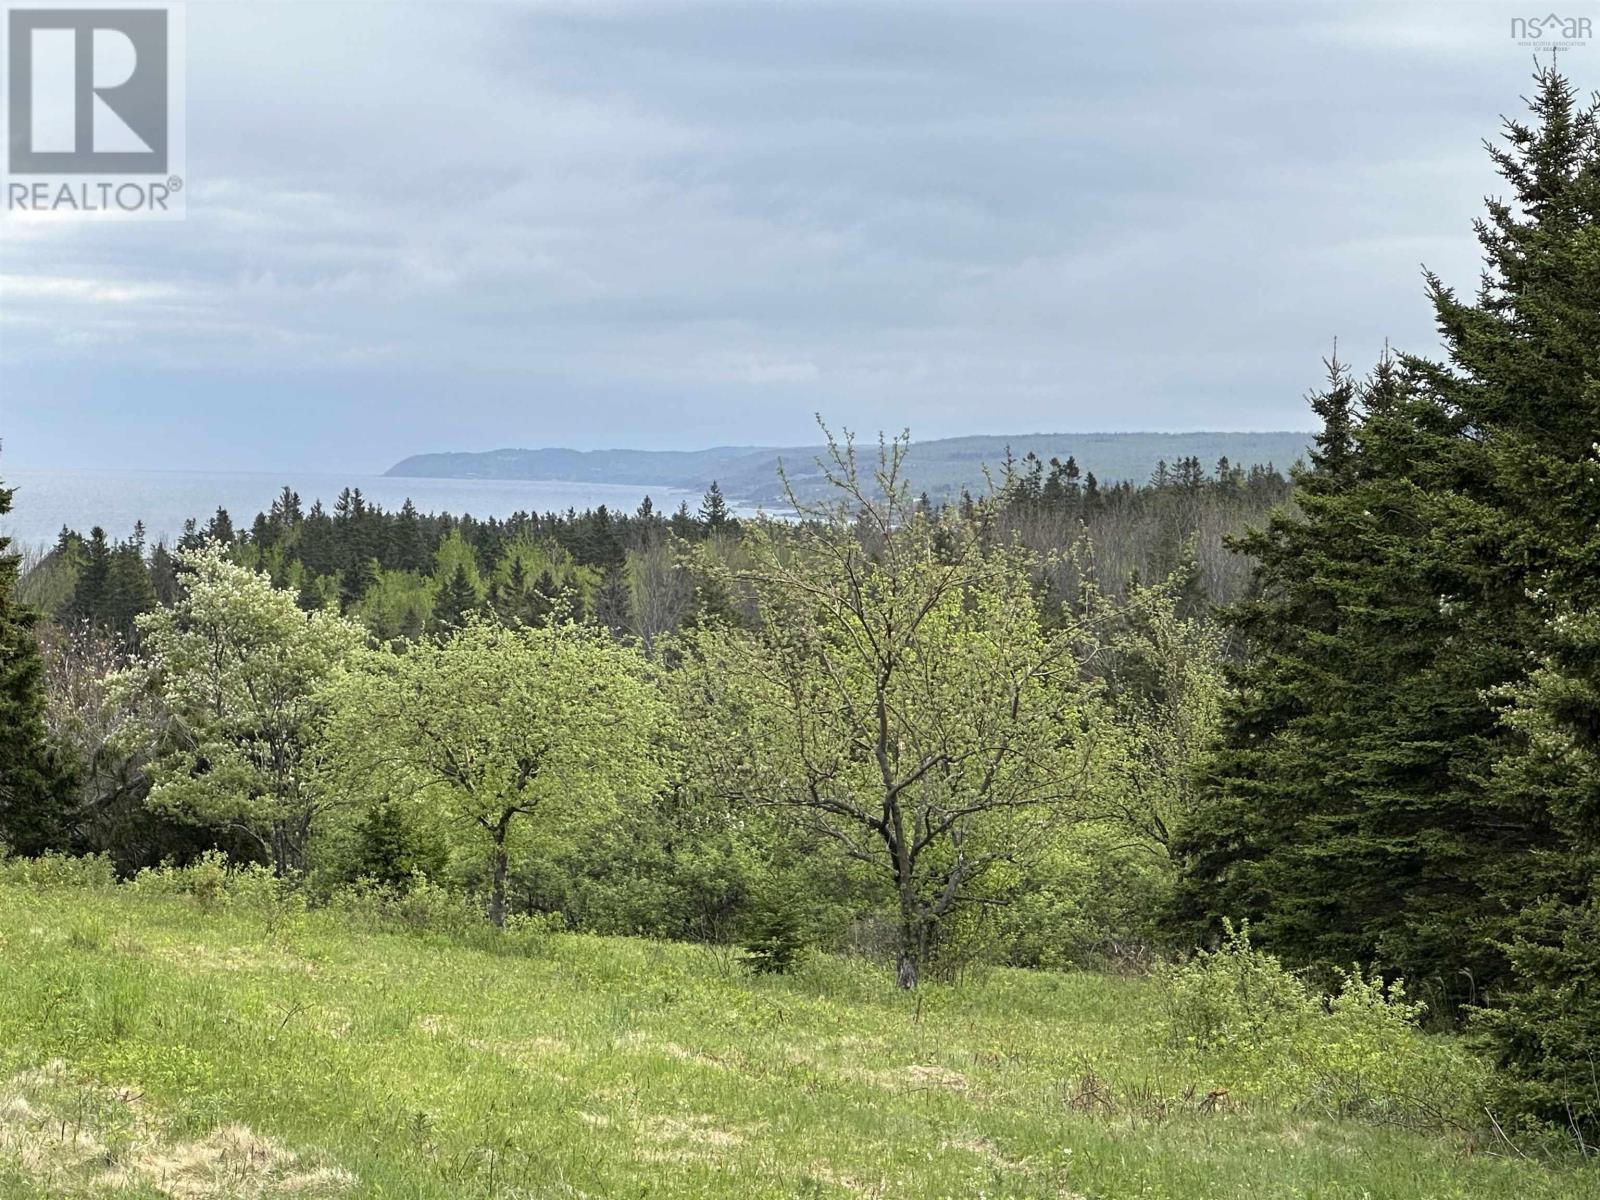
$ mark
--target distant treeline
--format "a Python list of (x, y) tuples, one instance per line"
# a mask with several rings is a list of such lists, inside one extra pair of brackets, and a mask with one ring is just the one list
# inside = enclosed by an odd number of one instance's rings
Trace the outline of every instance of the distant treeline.
[[(215, 542), (228, 547), (237, 560), (268, 575), (275, 586), (295, 591), (306, 610), (334, 609), (362, 620), (381, 639), (411, 638), (460, 626), (472, 612), (535, 625), (559, 609), (645, 642), (697, 619), (706, 605), (718, 603), (678, 550), (716, 538), (735, 551), (741, 523), (714, 482), (698, 508), (662, 513), (648, 497), (631, 514), (600, 508), (485, 518), (419, 512), (409, 500), (393, 512), (366, 501), (359, 489), (344, 489), (329, 509), (318, 500), (308, 506), (288, 487), (244, 528), (223, 508), (206, 520), (190, 519), (175, 547), (148, 544), (141, 526), (116, 541), (98, 526), (85, 533), (63, 527), (51, 552), (27, 572), (22, 598), (61, 622), (82, 622), (132, 640), (138, 614), (172, 602), (178, 591), (173, 551)], [(1194, 457), (1160, 465), (1148, 483), (1103, 485), (1071, 459), (1043, 461), (1032, 455), (1004, 464), (997, 486), (1001, 523), (1031, 550), (1055, 556), (1048, 583), (1071, 596), (1086, 572), (1106, 595), (1119, 596), (1131, 582), (1165, 579), (1185, 563), (1193, 567), (1195, 598), (1224, 603), (1240, 598), (1248, 584), (1249, 563), (1225, 544), (1290, 497), (1291, 482), (1271, 465), (1239, 468), (1224, 458), (1209, 469)], [(976, 500), (965, 492), (958, 505), (969, 512)]]

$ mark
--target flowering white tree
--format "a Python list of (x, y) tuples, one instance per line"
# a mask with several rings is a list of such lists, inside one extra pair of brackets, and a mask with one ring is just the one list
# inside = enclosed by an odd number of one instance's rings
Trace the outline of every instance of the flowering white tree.
[(314, 821), (330, 800), (317, 779), (326, 745), (322, 735), (329, 713), (324, 687), (366, 642), (362, 628), (332, 612), (303, 612), (292, 593), (273, 587), (267, 577), (230, 560), (222, 547), (210, 545), (179, 554), (181, 594), (174, 605), (138, 617), (141, 657), (117, 678), (114, 689), (159, 700), (161, 729), (136, 731), (130, 736), (159, 739), (160, 749), (151, 766), (150, 806), (199, 822), (233, 829), (255, 840), (280, 874), (302, 868)]

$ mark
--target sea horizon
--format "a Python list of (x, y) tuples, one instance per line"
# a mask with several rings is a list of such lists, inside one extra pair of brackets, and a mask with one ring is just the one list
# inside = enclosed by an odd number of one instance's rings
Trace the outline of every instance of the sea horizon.
[[(174, 543), (191, 517), (203, 525), (220, 508), (226, 509), (236, 528), (247, 528), (258, 512), (266, 511), (285, 486), (295, 489), (307, 511), (317, 500), (330, 509), (344, 488), (359, 489), (367, 502), (394, 511), (408, 498), (420, 512), (444, 512), (481, 518), (504, 517), (520, 511), (543, 513), (591, 509), (602, 506), (631, 514), (648, 495), (657, 510), (669, 513), (685, 501), (695, 510), (702, 496), (686, 489), (664, 485), (535, 480), (447, 479), (319, 470), (211, 471), (189, 469), (0, 467), (0, 484), (15, 491), (12, 511), (0, 517), (0, 536), (12, 538), (13, 549), (37, 549), (54, 543), (63, 525), (85, 534), (98, 524), (112, 540), (128, 538), (136, 522), (143, 521), (147, 543)], [(735, 506), (742, 516), (754, 508)]]

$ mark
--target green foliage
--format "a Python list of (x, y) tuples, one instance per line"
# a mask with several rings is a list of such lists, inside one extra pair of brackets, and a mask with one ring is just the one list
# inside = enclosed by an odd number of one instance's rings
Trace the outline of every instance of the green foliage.
[(447, 847), (417, 815), (412, 807), (385, 795), (370, 803), (355, 820), (350, 856), (341, 866), (348, 880), (369, 880), (378, 886), (403, 892), (418, 879), (431, 879), (443, 873), (448, 857)]
[(321, 697), (336, 714), (330, 734), (331, 777), (345, 794), (404, 797), (443, 813), (463, 845), (489, 861), (489, 912), (495, 926), (506, 924), (506, 882), (512, 839), (529, 816), (569, 834), (587, 825), (600, 825), (620, 804), (645, 802), (666, 784), (668, 758), (666, 739), (670, 716), (640, 656), (592, 628), (565, 622), (538, 628), (509, 629), (473, 621), (440, 642), (418, 644), (401, 653), (375, 651)]
[(768, 521), (747, 525), (744, 546), (750, 568), (727, 575), (726, 591), (748, 594), (756, 629), (706, 629), (687, 641), (680, 695), (694, 725), (689, 744), (697, 775), (719, 794), (751, 808), (780, 810), (855, 860), (877, 870), (897, 909), (901, 982), (913, 987), (948, 915), (981, 899), (1005, 867), (1029, 856), (1081, 804), (1097, 749), (1095, 698), (1078, 670), (1086, 633), (1076, 621), (1047, 632), (1030, 572), (1035, 561), (1017, 546), (991, 544), (982, 517), (936, 516), (913, 504), (898, 476), (904, 445), (883, 446), (873, 479), (863, 477), (850, 442), (833, 448), (834, 504), (805, 511), (808, 521), (795, 527)]
[(110, 888), (116, 884), (116, 874), (109, 858), (97, 855), (74, 856), (52, 851), (32, 857), (0, 857), (0, 878), (9, 884), (37, 891), (45, 891), (58, 888), (84, 890)]
[(136, 893), (191, 898), (207, 911), (234, 909), (265, 913), (303, 907), (304, 898), (295, 891), (292, 882), (261, 863), (233, 863), (221, 852), (211, 851), (182, 866), (165, 865), (140, 871), (126, 886)]
[[(1249, 916), (1264, 945), (1325, 973), (1356, 960), (1415, 981), (1447, 1021), (1475, 1002), (1505, 997), (1521, 972), (1507, 948), (1524, 941), (1544, 943), (1537, 912), (1551, 895), (1578, 913), (1594, 890), (1593, 843), (1582, 831), (1581, 771), (1536, 769), (1542, 735), (1504, 710), (1530, 700), (1523, 685), (1541, 661), (1581, 686), (1593, 658), (1566, 636), (1563, 611), (1600, 603), (1596, 553), (1600, 503), (1592, 445), (1600, 422), (1600, 257), (1600, 124), (1559, 73), (1541, 70), (1530, 123), (1511, 120), (1492, 156), (1509, 189), (1476, 226), (1485, 261), (1482, 285), (1463, 298), (1430, 276), (1432, 306), (1449, 353), (1445, 362), (1386, 358), (1361, 388), (1337, 362), (1313, 405), (1324, 423), (1311, 469), (1297, 479), (1298, 512), (1279, 514), (1239, 545), (1257, 560), (1256, 593), (1232, 612), (1233, 629), (1247, 649), (1224, 707), (1222, 746), (1209, 765), (1202, 811), (1176, 847), (1183, 864), (1176, 907), (1197, 938), (1209, 935), (1223, 915)], [(1570, 692), (1544, 721), (1549, 731), (1592, 740), (1593, 713)]]
[(1130, 840), (1125, 830), (1106, 822), (1091, 822), (1060, 831), (1005, 888), (1005, 904), (981, 909), (981, 920), (969, 935), (981, 943), (976, 949), (992, 960), (1015, 966), (1113, 970), (1144, 969), (1155, 952), (1169, 944), (1172, 937), (1158, 922), (1171, 890), (1171, 865), (1159, 846)]
[(424, 632), (434, 611), (433, 589), (430, 583), (415, 572), (381, 571), (365, 592), (351, 614), (360, 619), (380, 642), (417, 638)]
[(221, 547), (210, 545), (180, 554), (184, 590), (175, 604), (139, 618), (143, 656), (119, 678), (116, 691), (155, 700), (148, 723), (127, 733), (157, 747), (159, 756), (151, 767), (150, 805), (200, 823), (238, 830), (251, 836), (279, 873), (303, 868), (313, 824), (332, 800), (316, 779), (323, 750), (322, 727), (330, 712), (320, 691), (365, 641), (360, 627), (328, 611), (303, 612), (289, 592), (274, 588), (266, 577), (232, 562)]
[(1520, 914), (1517, 935), (1507, 948), (1512, 967), (1510, 983), (1498, 997), (1496, 1007), (1479, 1014), (1479, 1022), (1502, 1070), (1495, 1097), (1502, 1112), (1526, 1115), (1592, 1145), (1600, 1134), (1600, 961), (1600, 901), (1591, 899), (1580, 905), (1551, 899)]
[(461, 890), (432, 882), (420, 874), (397, 887), (362, 881), (336, 889), (326, 900), (326, 908), (336, 915), (346, 928), (371, 932), (399, 930), (465, 937), (482, 926), (482, 910)]
[(746, 917), (743, 944), (746, 960), (756, 973), (787, 974), (798, 966), (808, 950), (807, 926), (809, 914), (801, 898), (793, 888), (793, 881), (780, 879), (769, 882), (759, 891)]
[(1480, 1024), (1505, 1075), (1500, 1100), (1507, 1112), (1526, 1114), (1591, 1143), (1600, 1142), (1600, 921), (1600, 610), (1573, 611), (1570, 590), (1538, 598), (1551, 607), (1550, 651), (1524, 684), (1507, 690), (1506, 724), (1522, 750), (1501, 762), (1493, 784), (1507, 803), (1539, 807), (1548, 813), (1559, 838), (1558, 847), (1529, 864), (1536, 873), (1527, 890), (1543, 892), (1502, 928), (1510, 975), (1493, 994), (1494, 1008), (1480, 1015)]
[[(33, 629), (35, 615), (15, 601), (19, 557), (9, 552), (10, 539), (0, 535), (0, 845), (21, 853), (36, 853), (63, 844), (71, 781), (65, 768), (48, 745), (45, 734), (41, 660)], [(0, 516), (10, 511), (13, 491), (0, 485)]]
[(1279, 959), (1251, 946), (1248, 926), (1228, 926), (1228, 938), (1215, 950), (1202, 952), (1163, 973), (1167, 1036), (1174, 1047), (1190, 1051), (1235, 1100), (1261, 1099), (1324, 1113), (1421, 1128), (1470, 1128), (1478, 1125), (1488, 1070), (1453, 1039), (1425, 1035), (1417, 1028), (1426, 1006), (1408, 1002), (1401, 981), (1386, 984), (1355, 969), (1343, 974), (1337, 988), (1326, 996), (1283, 967)]
[(1184, 615), (1194, 575), (1192, 563), (1156, 585), (1133, 584), (1120, 604), (1102, 604), (1107, 631), (1100, 669), (1106, 685), (1115, 747), (1090, 798), (1089, 818), (1108, 826), (1127, 843), (1140, 845), (1168, 859), (1175, 838), (1182, 836), (1199, 808), (1200, 770), (1219, 733), (1222, 690), (1222, 631), (1209, 615)]

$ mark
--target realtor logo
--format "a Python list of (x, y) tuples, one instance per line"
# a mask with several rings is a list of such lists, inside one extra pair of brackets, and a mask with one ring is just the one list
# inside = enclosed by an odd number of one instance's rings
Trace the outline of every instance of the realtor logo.
[(165, 173), (167, 169), (167, 14), (165, 10), (14, 9), (9, 13), (10, 169), (14, 174)]
[(37, 1), (8, 9), (5, 23), (6, 211), (125, 216), (181, 216), (182, 107), (181, 70), (181, 7), (126, 4), (105, 0), (97, 7), (59, 7)]

